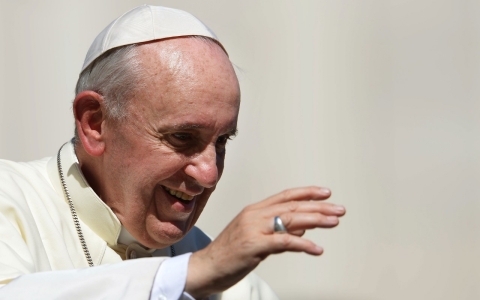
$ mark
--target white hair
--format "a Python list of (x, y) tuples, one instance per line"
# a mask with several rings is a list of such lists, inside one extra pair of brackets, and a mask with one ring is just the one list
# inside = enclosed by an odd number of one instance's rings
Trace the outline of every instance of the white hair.
[(104, 97), (107, 118), (118, 120), (125, 116), (125, 108), (127, 100), (136, 87), (139, 76), (141, 71), (138, 57), (137, 44), (111, 49), (98, 58), (80, 74), (76, 87), (75, 93), (78, 94), (83, 91), (90, 90), (100, 94)]
[[(139, 44), (133, 44), (111, 49), (100, 56), (81, 73), (77, 82), (75, 93), (77, 96), (80, 92), (88, 90), (96, 92), (103, 96), (104, 99), (106, 118), (116, 121), (120, 121), (126, 117), (127, 111), (127, 107), (130, 103), (129, 99), (136, 89), (141, 87), (141, 75), (143, 70), (140, 65), (139, 53), (137, 48)], [(189, 38), (193, 38), (201, 40), (212, 45), (214, 44), (219, 46), (225, 51), (221, 45), (216, 41), (208, 37), (198, 36), (189, 36)], [(75, 125), (75, 140), (79, 142), (77, 129)]]

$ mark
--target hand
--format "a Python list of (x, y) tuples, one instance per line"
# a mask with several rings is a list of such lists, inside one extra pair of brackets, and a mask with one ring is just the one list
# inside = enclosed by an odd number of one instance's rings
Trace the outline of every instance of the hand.
[[(313, 255), (322, 255), (323, 249), (312, 242), (302, 237), (307, 229), (336, 227), (339, 222), (338, 217), (345, 215), (345, 207), (318, 201), (328, 199), (331, 194), (329, 189), (313, 186), (308, 187), (289, 189), (260, 202), (250, 205), (243, 209), (210, 245), (203, 249), (192, 254), (189, 264), (185, 291), (195, 298), (202, 298), (225, 290), (235, 284), (250, 272), (264, 259), (271, 254), (288, 251), (303, 252)], [(289, 232), (285, 234), (274, 233), (273, 228), (275, 216), (279, 216)]]

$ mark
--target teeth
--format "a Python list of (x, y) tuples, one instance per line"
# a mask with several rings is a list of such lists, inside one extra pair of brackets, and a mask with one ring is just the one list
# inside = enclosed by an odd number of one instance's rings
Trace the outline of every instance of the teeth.
[(174, 190), (164, 186), (164, 189), (170, 193), (172, 195), (178, 198), (183, 200), (188, 201), (192, 200), (194, 197), (180, 191)]

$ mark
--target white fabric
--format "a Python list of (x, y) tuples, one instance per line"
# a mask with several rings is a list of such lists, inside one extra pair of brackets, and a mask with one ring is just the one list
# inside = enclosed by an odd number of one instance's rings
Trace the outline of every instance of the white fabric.
[[(162, 263), (155, 277), (150, 299), (153, 300), (161, 299), (161, 297), (165, 297), (167, 299), (179, 299), (182, 295), (187, 275), (188, 264), (191, 253), (187, 253), (182, 255), (169, 259)], [(184, 297), (192, 297), (186, 295)], [(184, 283), (182, 285), (178, 283)]]
[(61, 300), (70, 299), (149, 299), (150, 290), (152, 285), (152, 279), (157, 271), (158, 265), (162, 262), (163, 258), (142, 259), (131, 260), (121, 263), (102, 265), (97, 267), (35, 273), (18, 277), (8, 284), (0, 288), (0, 300), (6, 300), (57, 299)]
[[(89, 268), (82, 250), (60, 182), (55, 157), (24, 163), (0, 160), (0, 287), (0, 299), (149, 299), (156, 274), (162, 264), (171, 254), (169, 248), (145, 250), (148, 255), (164, 257), (145, 258), (125, 261), (125, 250), (129, 247), (118, 242), (122, 227), (115, 215), (94, 192), (84, 178), (77, 161), (72, 143), (68, 143), (61, 152), (61, 159), (66, 181), (79, 217), (83, 233), (94, 263), (96, 267)], [(252, 274), (221, 295), (222, 300), (241, 299), (278, 299), (265, 283)], [(210, 240), (202, 231), (194, 227), (183, 239), (174, 245), (177, 255), (199, 250), (207, 246)], [(178, 282), (180, 291), (185, 284), (184, 280)], [(209, 298), (220, 299), (220, 294)], [(162, 270), (169, 274), (168, 266)]]
[(88, 51), (82, 68), (82, 72), (86, 68), (99, 56), (109, 50), (121, 46), (174, 37), (197, 35), (207, 37), (218, 40), (214, 33), (204, 24), (198, 19), (187, 12), (175, 9), (157, 6), (146, 5), (142, 5), (131, 10), (121, 16), (108, 25), (95, 39)]

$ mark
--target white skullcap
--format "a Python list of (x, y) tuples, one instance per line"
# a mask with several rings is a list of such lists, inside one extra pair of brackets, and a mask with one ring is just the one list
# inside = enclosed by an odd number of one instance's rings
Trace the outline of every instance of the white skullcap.
[(157, 6), (146, 5), (142, 5), (127, 12), (108, 25), (94, 40), (87, 53), (81, 72), (87, 68), (94, 60), (107, 51), (116, 47), (174, 37), (187, 36), (195, 35), (208, 37), (218, 41), (216, 35), (204, 24), (198, 19), (187, 12), (175, 9)]

